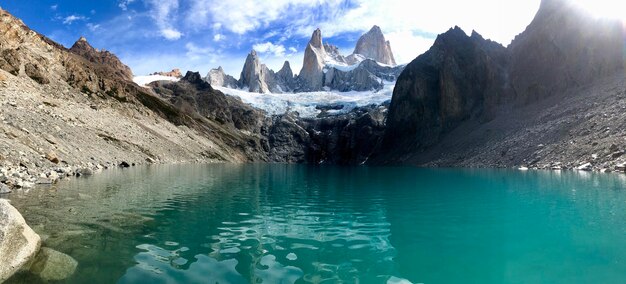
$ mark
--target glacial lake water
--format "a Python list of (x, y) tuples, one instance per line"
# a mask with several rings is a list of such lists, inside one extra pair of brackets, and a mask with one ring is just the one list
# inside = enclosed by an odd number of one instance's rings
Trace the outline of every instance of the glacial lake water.
[[(45, 238), (45, 245), (73, 256), (79, 263), (76, 273), (64, 283), (626, 283), (626, 175), (572, 172), (354, 167), (325, 167), (294, 165), (187, 165), (183, 166), (161, 166), (107, 171), (89, 178), (82, 178), (8, 196), (31, 226)], [(36, 279), (27, 275), (13, 279), (13, 283), (36, 283)]]

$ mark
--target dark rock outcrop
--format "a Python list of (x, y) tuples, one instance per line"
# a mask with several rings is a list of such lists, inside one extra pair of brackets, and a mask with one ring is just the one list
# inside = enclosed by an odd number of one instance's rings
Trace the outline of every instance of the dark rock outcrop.
[(132, 81), (133, 75), (131, 69), (120, 61), (119, 58), (110, 52), (105, 50), (98, 50), (91, 46), (85, 38), (81, 37), (70, 49), (70, 52), (74, 53), (81, 56), (85, 58), (89, 61), (98, 64), (102, 65), (109, 66), (111, 70), (114, 70), (125, 79)]
[(392, 52), (390, 42), (386, 40), (383, 34), (381, 29), (377, 26), (373, 26), (370, 31), (360, 37), (355, 47), (354, 54), (360, 54), (367, 58), (369, 58), (381, 63), (389, 65), (396, 65), (396, 62)]

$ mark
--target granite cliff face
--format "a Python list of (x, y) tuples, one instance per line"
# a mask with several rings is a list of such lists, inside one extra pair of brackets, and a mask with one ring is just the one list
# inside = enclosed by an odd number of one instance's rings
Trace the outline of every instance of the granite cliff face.
[(370, 58), (378, 62), (389, 65), (395, 66), (396, 62), (392, 52), (390, 42), (386, 40), (383, 34), (381, 29), (377, 26), (373, 26), (371, 30), (365, 34), (360, 37), (357, 43), (353, 54), (358, 54), (362, 55), (367, 58)]
[(314, 90), (321, 90), (324, 83), (324, 70), (326, 53), (322, 41), (321, 29), (316, 29), (313, 34), (306, 48), (304, 55), (303, 66), (299, 74), (299, 78), (302, 83), (301, 89), (313, 91)]
[(258, 55), (253, 49), (247, 57), (242, 71), (240, 77), (239, 81), (239, 85), (248, 87), (250, 92), (264, 93), (269, 92), (269, 89), (266, 81), (267, 69), (264, 65), (261, 64)]
[(221, 66), (216, 69), (211, 69), (205, 78), (206, 81), (213, 86), (233, 88), (238, 88), (239, 82), (235, 78), (231, 76), (226, 74)]

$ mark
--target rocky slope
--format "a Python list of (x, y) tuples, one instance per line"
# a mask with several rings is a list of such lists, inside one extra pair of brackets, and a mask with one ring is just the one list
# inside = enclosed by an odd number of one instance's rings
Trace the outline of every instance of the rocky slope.
[(564, 0), (544, 0), (538, 13), (525, 32), (518, 36), (508, 48), (483, 40), (474, 32), (470, 38), (459, 30), (454, 29), (439, 37), (432, 49), (409, 64), (398, 80), (391, 103), (384, 142), (374, 159), (377, 163), (400, 163), (442, 166), (462, 166), (509, 167), (523, 165), (541, 168), (572, 168), (589, 163), (588, 168), (607, 169), (621, 168), (623, 148), (620, 142), (626, 139), (626, 133), (620, 130), (619, 121), (623, 121), (622, 101), (624, 86), (623, 28), (619, 22), (597, 19)]

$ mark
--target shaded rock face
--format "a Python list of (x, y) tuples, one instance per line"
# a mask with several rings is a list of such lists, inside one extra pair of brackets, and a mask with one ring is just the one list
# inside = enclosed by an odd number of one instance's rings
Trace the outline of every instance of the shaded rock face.
[(30, 262), (35, 256), (40, 249), (41, 241), (39, 236), (26, 224), (24, 219), (15, 208), (10, 205), (8, 201), (4, 199), (0, 199), (0, 282), (4, 282)]
[(355, 49), (353, 54), (360, 54), (368, 58), (374, 59), (375, 61), (389, 65), (396, 65), (396, 62), (392, 52), (390, 42), (386, 40), (383, 34), (381, 29), (377, 26), (373, 26), (371, 30), (365, 34), (360, 37), (358, 41)]
[(231, 76), (226, 74), (221, 66), (216, 69), (210, 70), (205, 79), (207, 82), (213, 86), (221, 87), (236, 88), (238, 87), (238, 83), (236, 79)]
[(313, 34), (306, 48), (304, 56), (303, 66), (299, 74), (299, 78), (301, 82), (303, 90), (321, 90), (324, 82), (324, 74), (323, 69), (325, 65), (324, 61), (326, 54), (322, 41), (321, 29), (316, 29)]
[(385, 129), (385, 119), (388, 107), (387, 105), (373, 105), (369, 106), (357, 108), (348, 113), (339, 115), (325, 116), (314, 119), (305, 119), (306, 127), (310, 133), (311, 141), (308, 152), (308, 162), (312, 164), (360, 165), (366, 163), (381, 143)]
[(325, 86), (327, 86), (334, 90), (337, 90), (342, 92), (353, 91), (358, 91), (381, 90), (384, 86), (384, 81), (395, 82), (403, 70), (404, 66), (389, 67), (380, 65), (372, 59), (365, 59), (353, 70), (347, 71), (347, 72), (332, 68), (325, 73)]
[(568, 87), (584, 85), (596, 79), (624, 69), (624, 27), (620, 21), (612, 21), (591, 17), (570, 1), (562, 0), (543, 0), (539, 11), (524, 33), (515, 38), (509, 47), (511, 55), (510, 78), (517, 99), (523, 103), (529, 103), (562, 91)]
[(413, 61), (404, 69), (397, 82), (390, 107), (384, 147), (390, 150), (413, 151), (436, 144), (442, 134), (458, 125), (463, 121), (474, 118), (480, 118), (491, 111), (500, 97), (507, 93), (506, 80), (507, 53), (505, 48), (498, 44), (484, 39), (475, 32), (470, 38), (460, 28), (456, 27), (439, 36), (431, 49)]
[(262, 64), (261, 66), (259, 58), (256, 51), (252, 50), (250, 54), (247, 56), (239, 81), (239, 85), (243, 87), (248, 87), (250, 92), (264, 93), (269, 92), (266, 80), (267, 68), (263, 68)]
[(108, 51), (103, 50), (101, 51), (94, 48), (87, 42), (86, 38), (82, 37), (70, 48), (70, 52), (74, 53), (81, 56), (85, 58), (89, 61), (95, 63), (107, 66), (119, 73), (123, 78), (132, 81), (133, 75), (131, 69), (120, 61), (118, 57)]

